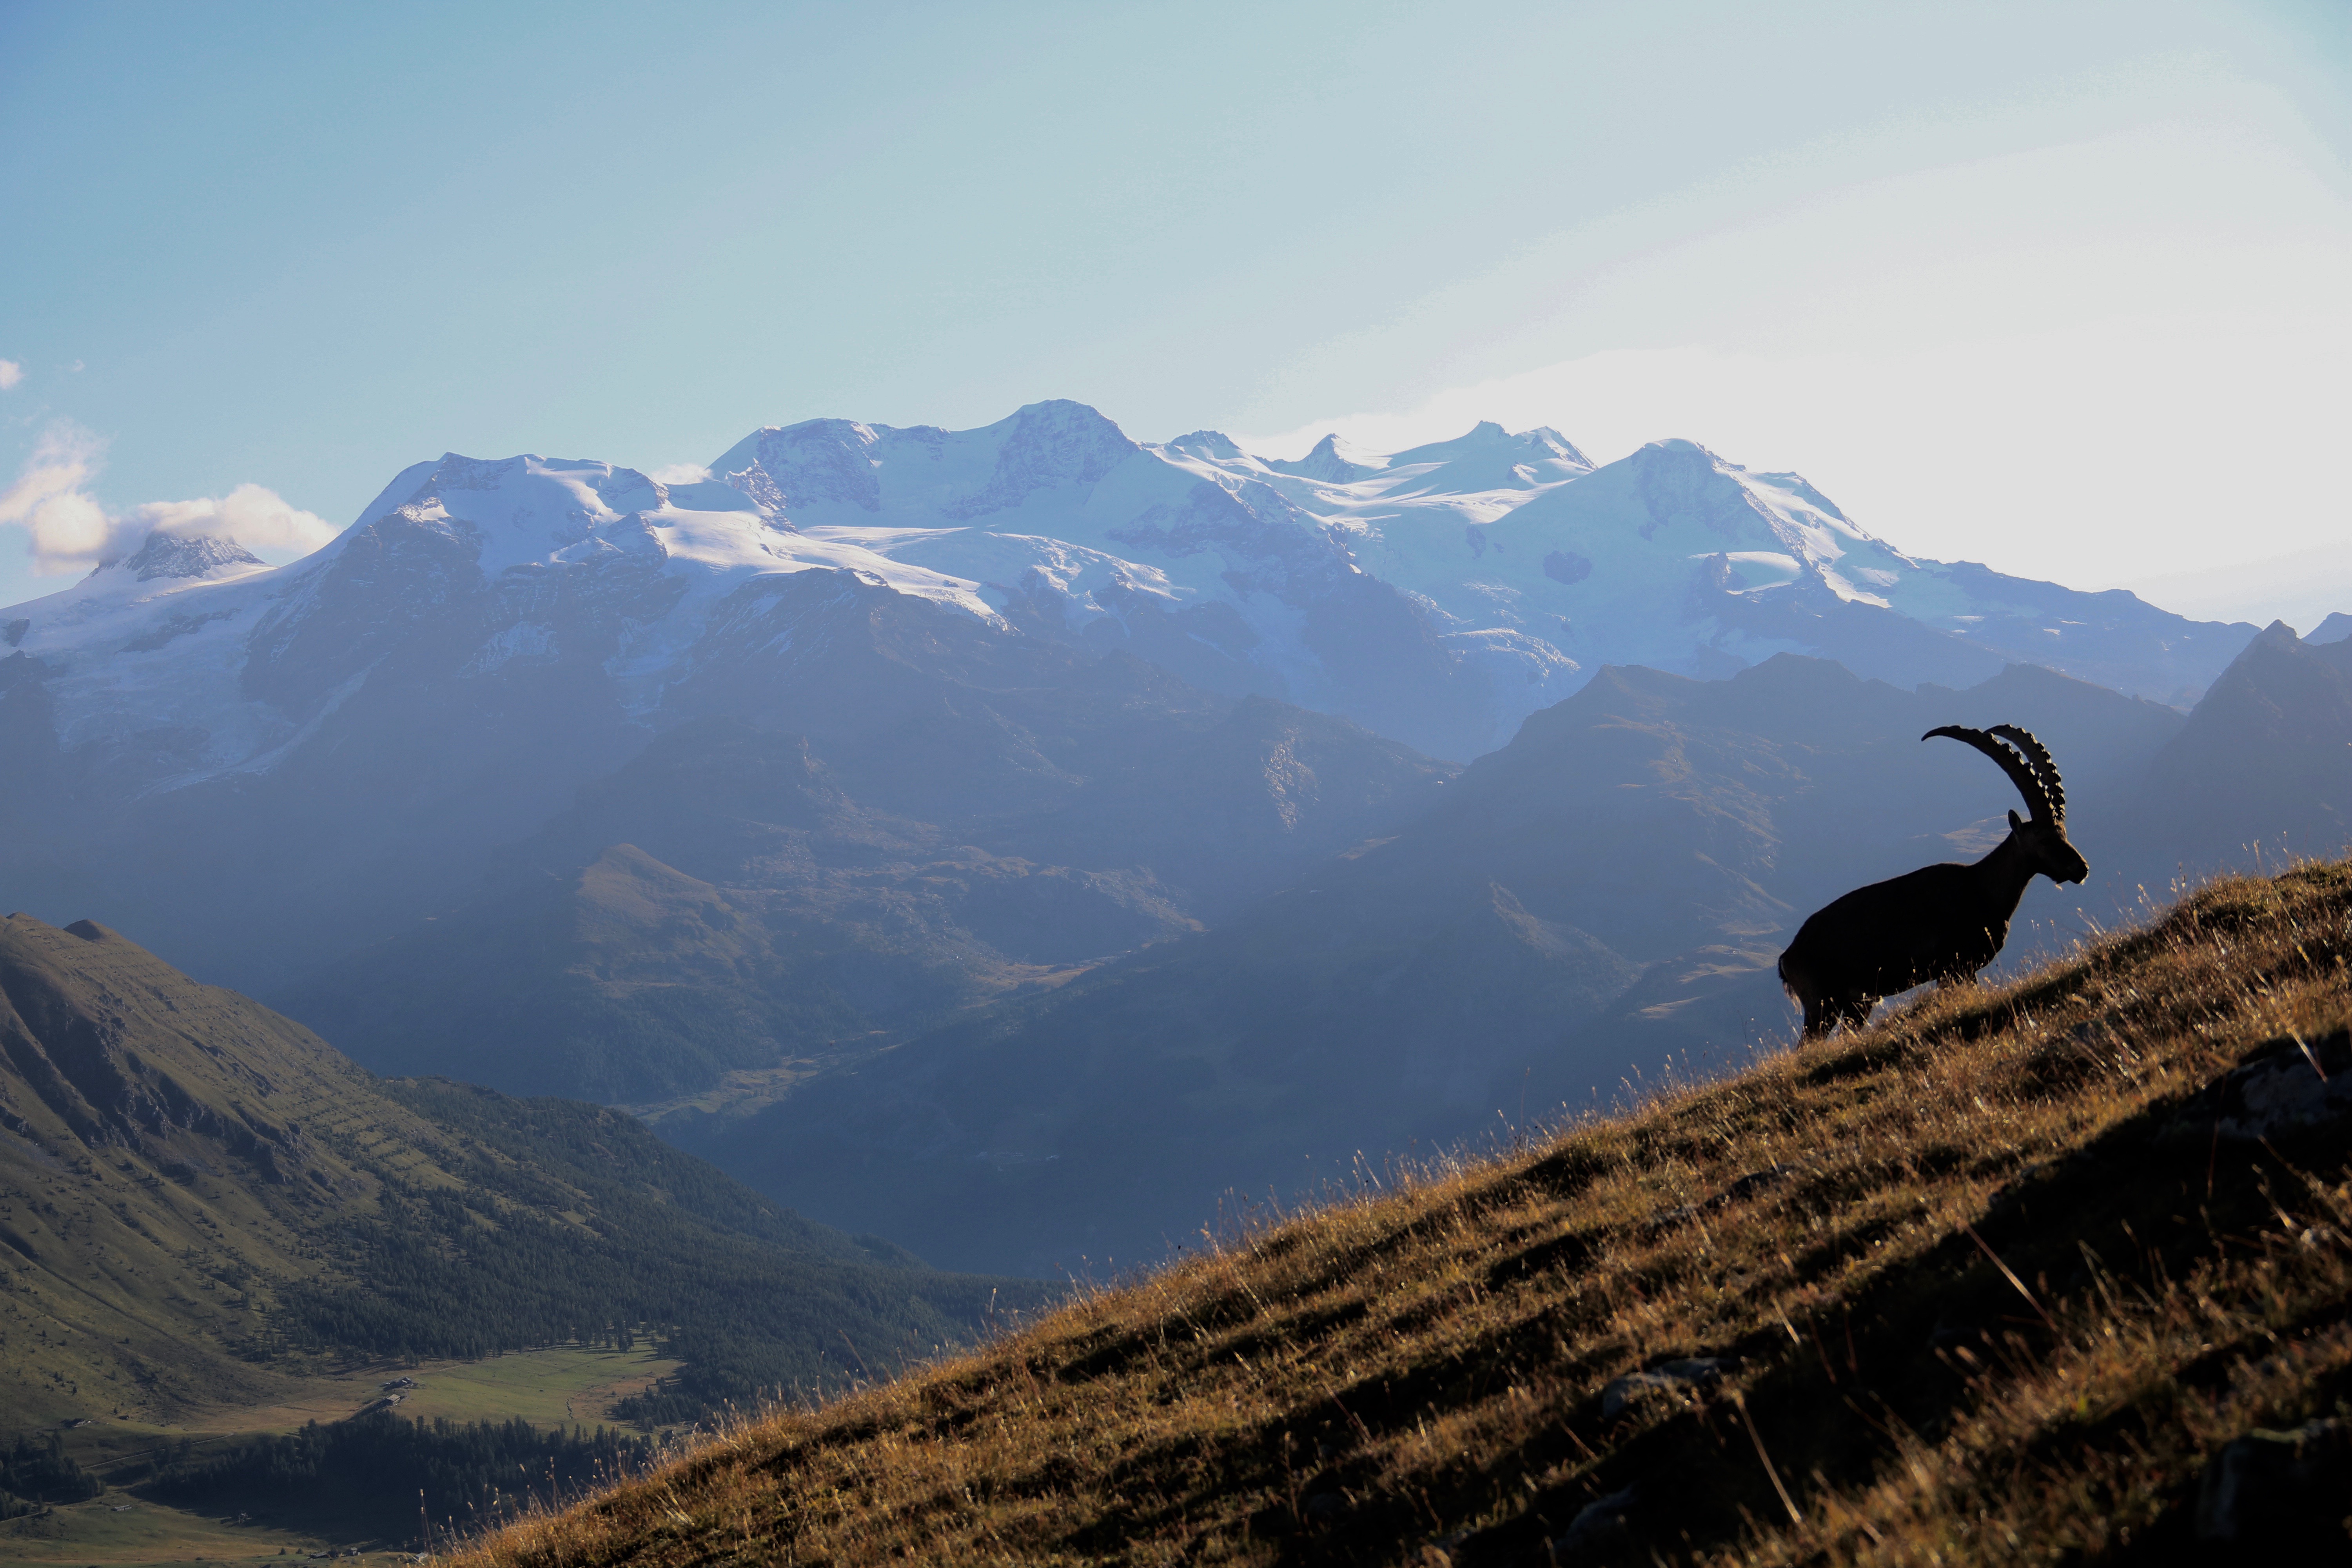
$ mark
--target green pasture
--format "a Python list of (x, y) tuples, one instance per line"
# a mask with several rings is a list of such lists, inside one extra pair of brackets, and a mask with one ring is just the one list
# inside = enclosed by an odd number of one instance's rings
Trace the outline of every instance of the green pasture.
[[(202, 1449), (251, 1435), (290, 1432), (309, 1421), (340, 1421), (383, 1396), (383, 1384), (404, 1377), (415, 1379), (395, 1409), (404, 1416), (472, 1421), (521, 1418), (541, 1428), (607, 1424), (610, 1405), (679, 1365), (649, 1351), (569, 1345), (463, 1362), (381, 1363), (303, 1380), (298, 1392), (268, 1405), (215, 1407), (184, 1422), (163, 1425), (104, 1417), (65, 1434), (68, 1449), (82, 1466), (110, 1479), (143, 1473), (146, 1462), (190, 1439)], [(361, 1540), (234, 1522), (146, 1501), (113, 1486), (88, 1502), (54, 1506), (46, 1515), (0, 1521), (0, 1563), (55, 1564), (58, 1568), (164, 1568), (191, 1563), (290, 1563), (313, 1552), (359, 1544)], [(367, 1552), (367, 1563), (388, 1563), (403, 1554)]]
[(616, 1399), (643, 1388), (681, 1364), (643, 1349), (624, 1352), (603, 1347), (568, 1346), (499, 1355), (474, 1362), (429, 1363), (415, 1371), (384, 1370), (370, 1385), (370, 1398), (383, 1380), (412, 1375), (419, 1386), (404, 1392), (400, 1415), (466, 1421), (521, 1417), (541, 1427), (609, 1424), (606, 1411)]

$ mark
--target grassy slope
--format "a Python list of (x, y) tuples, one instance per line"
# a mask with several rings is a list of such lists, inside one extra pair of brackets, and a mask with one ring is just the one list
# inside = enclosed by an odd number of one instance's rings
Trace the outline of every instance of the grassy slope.
[(431, 1163), (432, 1130), (364, 1091), (365, 1076), (298, 1026), (234, 994), (194, 984), (134, 945), (93, 925), (80, 937), (14, 915), (0, 926), (0, 1399), (10, 1428), (78, 1417), (171, 1417), (205, 1402), (265, 1402), (287, 1389), (286, 1371), (245, 1358), (263, 1336), (278, 1289), (325, 1271), (330, 1208), (372, 1206), (386, 1173), (405, 1173), (447, 1181)]
[[(2213, 884), (2145, 930), (2096, 944), (2001, 990), (1944, 993), (1855, 1037), (1770, 1058), (1734, 1079), (1672, 1093), (1634, 1115), (1576, 1126), (1538, 1146), (1265, 1226), (1136, 1284), (1101, 1292), (982, 1351), (814, 1411), (777, 1415), (651, 1479), (485, 1542), (471, 1563), (515, 1568), (610, 1563), (961, 1561), (1538, 1563), (1590, 1501), (1633, 1488), (1628, 1537), (1572, 1560), (1931, 1561), (2149, 1559), (2181, 1545), (2200, 1468), (2232, 1436), (2326, 1414), (2352, 1391), (2352, 1213), (2343, 1128), (2253, 1145), (2221, 1142), (2189, 1101), (2258, 1044), (2346, 1025), (2352, 865)], [(1609, 1380), (1675, 1356), (1740, 1357), (1711, 1397), (1652, 1399), (1604, 1415)]]
[(857, 1240), (800, 1219), (605, 1109), (552, 1100), (518, 1100), (458, 1084), (377, 1080), (299, 1026), (233, 993), (196, 984), (124, 938), (88, 922), (65, 931), (22, 915), (0, 921), (0, 1433), (84, 1417), (104, 1426), (217, 1425), (220, 1405), (265, 1408), (299, 1394), (307, 1376), (351, 1357), (462, 1356), (654, 1332), (688, 1361), (686, 1396), (713, 1405), (749, 1388), (836, 1379), (967, 1334), (982, 1321), (1001, 1282), (935, 1274), (885, 1243)]

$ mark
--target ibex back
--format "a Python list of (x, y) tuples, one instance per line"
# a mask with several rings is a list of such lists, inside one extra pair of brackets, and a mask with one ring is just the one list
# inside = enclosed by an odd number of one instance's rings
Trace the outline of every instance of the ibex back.
[(2031, 732), (2005, 723), (1983, 731), (1958, 726), (1939, 726), (1921, 737), (1948, 736), (1970, 745), (1995, 760), (2014, 782), (2029, 808), (2029, 818), (2009, 812), (2010, 835), (1976, 864), (1937, 864), (1847, 893), (1808, 918), (1779, 962), (1780, 978), (1804, 1012), (1804, 1038), (1821, 1037), (1841, 1023), (1860, 1026), (1882, 998), (1930, 981), (1951, 983), (1972, 978), (1999, 954), (2026, 886), (2036, 873), (2061, 883), (2084, 881), (2089, 865), (2065, 836), (2063, 787), (2049, 752)]

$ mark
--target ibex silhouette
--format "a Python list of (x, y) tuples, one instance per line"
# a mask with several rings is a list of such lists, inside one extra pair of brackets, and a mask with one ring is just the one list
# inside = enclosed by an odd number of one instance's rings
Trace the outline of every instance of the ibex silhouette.
[(1931, 980), (1948, 984), (1973, 977), (1997, 956), (2027, 884), (2038, 873), (2062, 883), (2084, 881), (2090, 868), (2065, 835), (2063, 786), (2049, 752), (2031, 732), (2006, 723), (1985, 731), (1953, 725), (1930, 730), (1921, 740), (1947, 735), (1991, 756), (2015, 784), (2031, 811), (2028, 820), (2009, 812), (2011, 832), (2001, 844), (1975, 864), (1937, 864), (1847, 893), (1808, 918), (1779, 961), (1779, 976), (1804, 1012), (1803, 1038), (1821, 1038), (1841, 1023), (1860, 1026), (1879, 1000)]

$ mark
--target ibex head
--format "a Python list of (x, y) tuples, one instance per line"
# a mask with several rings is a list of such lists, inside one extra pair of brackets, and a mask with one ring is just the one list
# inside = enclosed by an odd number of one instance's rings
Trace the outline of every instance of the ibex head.
[(1921, 739), (1941, 735), (1958, 740), (1992, 758), (2014, 782), (2029, 808), (2029, 817), (2021, 819), (2012, 808), (2008, 815), (2012, 836), (2032, 868), (2057, 883), (2082, 882), (2087, 878), (2088, 862), (2069, 841), (2064, 827), (2065, 802), (2062, 782), (2049, 752), (2031, 732), (2012, 725), (1999, 724), (1987, 731), (1952, 725), (1931, 729)]

